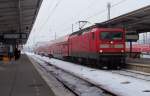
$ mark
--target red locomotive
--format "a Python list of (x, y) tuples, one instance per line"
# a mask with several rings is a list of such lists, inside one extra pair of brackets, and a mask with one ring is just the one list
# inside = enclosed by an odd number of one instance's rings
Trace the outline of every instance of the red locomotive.
[(44, 52), (41, 54), (48, 54), (51, 58), (53, 55), (53, 57), (61, 59), (64, 59), (77, 61), (84, 62), (88, 61), (89, 62), (91, 61), (92, 63), (90, 64), (95, 64), (99, 67), (115, 68), (122, 67), (125, 63), (125, 32), (123, 29), (117, 28), (106, 28), (94, 25), (84, 29), (78, 31), (64, 37), (60, 38), (56, 40), (51, 41), (50, 43), (43, 46), (38, 47), (36, 50), (36, 51), (40, 50), (40, 52)]

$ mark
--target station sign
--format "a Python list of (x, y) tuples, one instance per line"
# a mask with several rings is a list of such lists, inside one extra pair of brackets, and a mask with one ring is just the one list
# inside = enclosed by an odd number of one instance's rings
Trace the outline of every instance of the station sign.
[(126, 36), (126, 41), (130, 41), (135, 42), (138, 40), (139, 40), (139, 34), (135, 31), (129, 31), (131, 32), (127, 31)]
[(18, 34), (4, 34), (3, 37), (5, 39), (16, 39), (20, 38), (20, 35)]
[(7, 33), (3, 34), (3, 39), (27, 39), (27, 34), (25, 33)]
[(136, 35), (126, 35), (126, 41), (134, 41), (134, 42), (138, 40), (139, 40), (139, 35), (138, 34)]
[(4, 33), (0, 35), (1, 36), (1, 40), (0, 41), (6, 44), (12, 44), (21, 43), (25, 43), (28, 37), (28, 34), (26, 33)]

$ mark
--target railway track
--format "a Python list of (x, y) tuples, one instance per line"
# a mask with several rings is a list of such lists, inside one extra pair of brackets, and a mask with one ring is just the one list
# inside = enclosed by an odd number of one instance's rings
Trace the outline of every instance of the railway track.
[(127, 69), (132, 70), (139, 71), (143, 72), (150, 73), (150, 64), (146, 64), (136, 63), (128, 63), (127, 65)]
[[(60, 81), (66, 86), (71, 90), (77, 94), (76, 96), (135, 96), (133, 95), (140, 96), (149, 96), (150, 90), (149, 86), (148, 86), (150, 82), (149, 81), (149, 76), (148, 72), (147, 74), (140, 72), (129, 70), (100, 70), (86, 67), (78, 65), (72, 63), (59, 60), (51, 58), (52, 59), (50, 59), (46, 57), (42, 57), (37, 55), (34, 55), (30, 57), (37, 57), (34, 59), (41, 59), (42, 63), (43, 62), (45, 63), (37, 64), (38, 65), (44, 68), (45, 67), (47, 71), (48, 72), (53, 73), (54, 77), (55, 75), (59, 82)], [(104, 95), (82, 95), (80, 95), (86, 91), (84, 90), (90, 89), (91, 86), (100, 89), (99, 93), (104, 93)], [(67, 77), (66, 75), (63, 75), (59, 73), (66, 73), (72, 76), (73, 77), (69, 77), (71, 79), (75, 77), (87, 83), (79, 83), (80, 81), (76, 80), (79, 82), (73, 84), (72, 84), (73, 82), (68, 83), (68, 81), (64, 78), (62, 77)], [(87, 89), (81, 90), (83, 87), (82, 88), (77, 86), (78, 83), (81, 85), (87, 85), (88, 85), (88, 89), (86, 86)], [(58, 71), (53, 72), (55, 71), (51, 69), (54, 69)], [(140, 87), (137, 90), (136, 87)], [(143, 87), (141, 87), (139, 86), (143, 85)], [(89, 93), (93, 93), (91, 92), (89, 91)], [(53, 67), (55, 68), (50, 68)], [(117, 90), (118, 89), (120, 90)], [(107, 91), (108, 90), (110, 91)], [(131, 90), (133, 91), (130, 91)], [(105, 94), (106, 93), (108, 94)]]
[(133, 77), (138, 79), (147, 80), (145, 81), (150, 81), (150, 73), (149, 75), (150, 71), (150, 65), (142, 64), (128, 63), (127, 65), (127, 69), (119, 70), (115, 71), (115, 70), (111, 72), (115, 73), (126, 76)]
[[(100, 88), (100, 87), (89, 82), (84, 80), (83, 79), (71, 74), (72, 73), (69, 73), (57, 67), (52, 65), (49, 63), (39, 59), (38, 57), (38, 62), (39, 66), (48, 72), (52, 73), (52, 74), (59, 82), (63, 84), (65, 88), (72, 92), (75, 96), (117, 96), (116, 94), (109, 92), (106, 90), (102, 88)], [(36, 59), (37, 61), (37, 58), (33, 58)]]
[(122, 70), (119, 70), (115, 71), (117, 70), (110, 71), (113, 73), (126, 76), (135, 78), (147, 81), (150, 81), (150, 74), (136, 71), (131, 70), (127, 70), (126, 69)]

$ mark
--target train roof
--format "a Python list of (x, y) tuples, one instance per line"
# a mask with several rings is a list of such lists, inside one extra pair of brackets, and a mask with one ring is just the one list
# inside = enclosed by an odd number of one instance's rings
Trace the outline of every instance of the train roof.
[(61, 37), (55, 40), (49, 41), (53, 44), (60, 43), (68, 41), (69, 35), (68, 35)]
[(93, 28), (110, 28), (109, 25), (107, 25), (99, 23), (95, 23), (94, 25), (88, 27), (77, 31), (72, 33), (71, 35), (70, 33), (70, 36), (74, 35), (79, 34), (79, 35), (86, 31), (88, 31)]
[(44, 46), (50, 43), (48, 42), (50, 41), (44, 41), (42, 42), (37, 42), (35, 45), (35, 47), (39, 47)]

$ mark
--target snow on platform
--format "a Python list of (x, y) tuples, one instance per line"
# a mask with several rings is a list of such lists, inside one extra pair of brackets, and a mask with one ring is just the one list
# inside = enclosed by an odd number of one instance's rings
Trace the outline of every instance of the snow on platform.
[(113, 73), (108, 71), (95, 69), (82, 66), (74, 64), (74, 63), (67, 62), (55, 59), (50, 59), (46, 57), (40, 57), (42, 56), (33, 55), (47, 62), (51, 63), (51, 64), (60, 68), (68, 72), (70, 72), (77, 76), (79, 76), (81, 78), (91, 82), (96, 85), (113, 93), (120, 96), (150, 96), (150, 82), (134, 78), (117, 74)]

